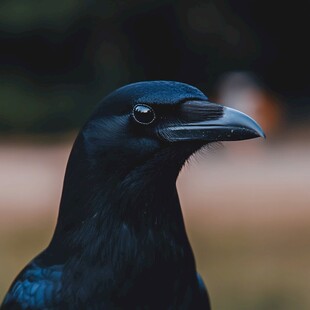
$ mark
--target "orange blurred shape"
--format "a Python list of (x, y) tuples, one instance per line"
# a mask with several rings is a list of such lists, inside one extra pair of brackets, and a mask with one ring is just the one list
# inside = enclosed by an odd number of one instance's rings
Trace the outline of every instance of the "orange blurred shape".
[(239, 110), (247, 114), (256, 120), (260, 124), (267, 136), (276, 132), (280, 127), (283, 120), (283, 109), (280, 100), (272, 93), (260, 85), (256, 78), (251, 74), (244, 72), (233, 72), (225, 75), (219, 83), (219, 90), (218, 92), (219, 102), (225, 105)]

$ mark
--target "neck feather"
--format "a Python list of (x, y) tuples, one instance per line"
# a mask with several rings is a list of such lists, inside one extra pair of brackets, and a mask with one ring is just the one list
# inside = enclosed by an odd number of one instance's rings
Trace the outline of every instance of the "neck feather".
[[(180, 255), (184, 251), (191, 252), (186, 233), (176, 187), (176, 179), (184, 160), (184, 147), (181, 154), (178, 149), (172, 150), (163, 150), (140, 163), (130, 163), (130, 159), (126, 160), (124, 167), (132, 166), (132, 169), (122, 169), (122, 165), (108, 164), (104, 167), (98, 167), (82, 151), (76, 152), (74, 147), (68, 164), (57, 226), (50, 248), (51, 253), (56, 246), (58, 254), (60, 252), (64, 261), (73, 254), (98, 262), (99, 258), (104, 264), (107, 260), (115, 261), (115, 255), (127, 252), (135, 253), (135, 250), (147, 244), (155, 251)], [(192, 148), (186, 152), (191, 153)], [(110, 167), (117, 167), (115, 170)]]

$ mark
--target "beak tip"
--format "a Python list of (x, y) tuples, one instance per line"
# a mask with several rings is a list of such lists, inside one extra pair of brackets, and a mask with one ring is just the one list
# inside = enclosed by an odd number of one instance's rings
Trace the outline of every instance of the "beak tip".
[(258, 124), (254, 121), (256, 124), (255, 133), (256, 131), (257, 137), (262, 137), (260, 138), (266, 139), (266, 135), (265, 133), (259, 124)]
[(263, 131), (259, 131), (261, 132), (258, 132), (258, 136), (264, 139), (266, 139), (266, 135)]

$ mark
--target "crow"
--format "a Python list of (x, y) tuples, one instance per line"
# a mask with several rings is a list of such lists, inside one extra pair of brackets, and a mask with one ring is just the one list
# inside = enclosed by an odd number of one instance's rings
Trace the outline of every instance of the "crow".
[(11, 286), (4, 300), (1, 309), (165, 309), (211, 309), (208, 294), (201, 277), (196, 272), (194, 256), (186, 233), (176, 187), (176, 179), (184, 163), (194, 154), (211, 142), (249, 139), (265, 135), (260, 126), (248, 116), (236, 110), (209, 102), (207, 97), (195, 87), (175, 81), (146, 81), (127, 85), (116, 90), (102, 100), (76, 138), (67, 164), (57, 224), (49, 246), (23, 269)]

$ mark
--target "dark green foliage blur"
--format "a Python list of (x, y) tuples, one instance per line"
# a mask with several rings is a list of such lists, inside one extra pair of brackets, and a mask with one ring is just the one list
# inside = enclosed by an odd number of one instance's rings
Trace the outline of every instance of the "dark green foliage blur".
[(288, 103), (308, 106), (309, 90), (309, 45), (304, 44), (303, 32), (310, 28), (305, 1), (298, 2), (292, 11), (291, 3), (266, 3), (257, 0), (249, 1), (186, 1), (134, 0), (130, 1), (56, 0), (1, 0), (0, 8), (0, 131), (14, 133), (61, 132), (80, 127), (96, 103), (106, 94), (119, 86), (140, 80), (163, 79), (177, 80), (193, 84), (212, 96), (216, 93), (217, 82), (225, 72), (243, 70), (254, 72), (272, 91), (288, 99)]

